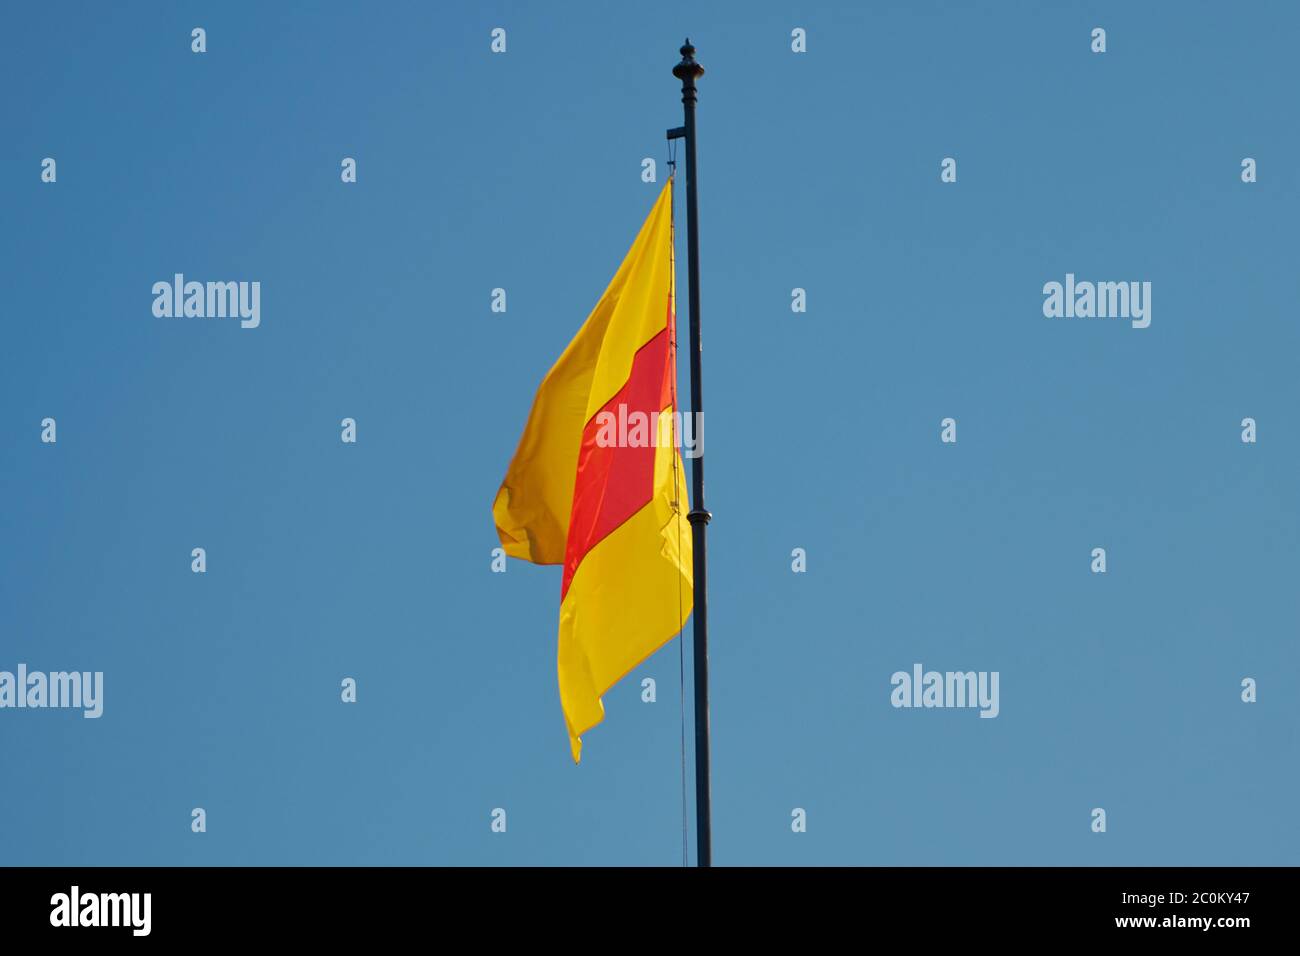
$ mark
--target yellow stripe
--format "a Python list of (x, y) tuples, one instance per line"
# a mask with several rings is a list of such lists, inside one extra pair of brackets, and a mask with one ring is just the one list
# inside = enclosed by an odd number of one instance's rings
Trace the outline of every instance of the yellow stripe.
[(654, 207), (623, 264), (595, 309), (588, 323), (603, 320), (607, 323), (582, 425), (586, 424), (629, 380), (636, 351), (666, 327), (672, 275), (670, 268), (672, 195), (670, 182), (664, 186)]
[[(579, 762), (581, 751), (580, 735), (604, 719), (601, 695), (680, 631), (692, 608), (691, 531), (685, 516), (688, 509), (683, 466), (676, 449), (661, 445), (656, 452), (656, 493), (653, 500), (591, 549), (578, 567), (561, 607), (558, 660), (560, 692), (574, 760)], [(667, 417), (660, 419), (665, 431), (670, 433), (672, 423)]]

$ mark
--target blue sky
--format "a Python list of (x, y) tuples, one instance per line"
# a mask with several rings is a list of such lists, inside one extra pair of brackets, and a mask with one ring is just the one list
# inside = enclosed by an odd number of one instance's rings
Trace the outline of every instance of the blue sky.
[[(1297, 302), (1294, 5), (1063, 3), (501, 3), (24, 5), (2, 13), (4, 341), (0, 354), (0, 669), (103, 670), (105, 714), (0, 710), (0, 864), (681, 864), (682, 810), (679, 644), (675, 640), (606, 697), (607, 721), (586, 736), (582, 766), (570, 763), (554, 677), (559, 570), (514, 563), (491, 574), (492, 502), (538, 382), (604, 289), (660, 187), (640, 181), (642, 157), (666, 160), (665, 129), (682, 121), (672, 66), (688, 33), (708, 74), (700, 81), (701, 243), (707, 414), (715, 861), (719, 864), (1296, 864), (1297, 747)], [(154, 318), (150, 286), (180, 271), (194, 280), (260, 280), (262, 325)], [(889, 676), (918, 662), (935, 669), (1000, 672), (1000, 714), (891, 708)], [(1152, 325), (1044, 318), (1042, 286), (1065, 277), (1152, 282)], [(358, 703), (339, 702), (342, 677), (357, 678)], [(1108, 573), (1089, 573), (1092, 548), (1107, 548)], [(640, 677), (658, 680), (658, 702), (640, 702)], [(357, 158), (358, 183), (340, 183), (342, 157)], [(208, 573), (190, 573), (191, 548), (207, 549)], [(339, 442), (341, 418), (358, 421), (357, 444)], [(939, 182), (942, 158), (958, 159), (958, 182)], [(943, 417), (958, 420), (957, 444), (939, 442)], [(507, 53), (489, 53), (492, 28), (507, 29)], [(57, 418), (58, 444), (40, 443), (44, 417)], [(1259, 182), (1240, 182), (1242, 158), (1258, 160)], [(493, 287), (508, 290), (508, 312), (488, 310)], [(507, 809), (507, 833), (489, 832), (492, 808)], [(207, 833), (190, 833), (191, 808), (207, 810)], [(1090, 832), (1091, 808), (1107, 809), (1107, 833)], [(791, 313), (791, 288), (807, 289), (808, 312)], [(208, 53), (190, 53), (193, 27), (206, 28)], [(793, 28), (808, 30), (808, 53), (790, 52)], [(1239, 700), (1245, 676), (1258, 680), (1258, 703)], [(790, 572), (794, 547), (807, 549), (808, 573)], [(1239, 440), (1245, 416), (1257, 419), (1258, 443)], [(57, 183), (39, 181), (45, 156), (57, 159)], [(808, 811), (807, 833), (790, 832), (794, 807)], [(1089, 52), (1096, 26), (1107, 29), (1107, 53)]]

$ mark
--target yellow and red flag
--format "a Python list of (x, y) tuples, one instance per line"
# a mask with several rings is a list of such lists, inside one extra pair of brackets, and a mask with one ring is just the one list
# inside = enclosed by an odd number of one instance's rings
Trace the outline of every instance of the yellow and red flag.
[(558, 647), (559, 689), (574, 761), (581, 759), (581, 735), (604, 718), (602, 694), (680, 631), (692, 608), (691, 541), (685, 481), (676, 431), (676, 366), (672, 210), (672, 183), (669, 179), (613, 279), (581, 328), (540, 384), (516, 451), (492, 507), (498, 534), (507, 555), (540, 564), (563, 564)]

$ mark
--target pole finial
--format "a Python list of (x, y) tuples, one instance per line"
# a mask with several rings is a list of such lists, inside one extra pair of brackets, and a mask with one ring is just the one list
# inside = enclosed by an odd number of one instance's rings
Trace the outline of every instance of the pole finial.
[(684, 86), (690, 81), (690, 85), (694, 86), (693, 81), (704, 74), (704, 69), (694, 58), (695, 48), (687, 37), (684, 44), (680, 49), (682, 59), (673, 69), (673, 75), (682, 81)]

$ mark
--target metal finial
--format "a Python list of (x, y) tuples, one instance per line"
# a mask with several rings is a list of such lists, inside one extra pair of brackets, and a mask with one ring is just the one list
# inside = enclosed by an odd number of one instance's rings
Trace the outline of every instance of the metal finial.
[(673, 75), (684, 82), (689, 76), (692, 80), (705, 74), (704, 68), (694, 60), (695, 49), (688, 37), (680, 50), (682, 57), (681, 62), (673, 68)]

